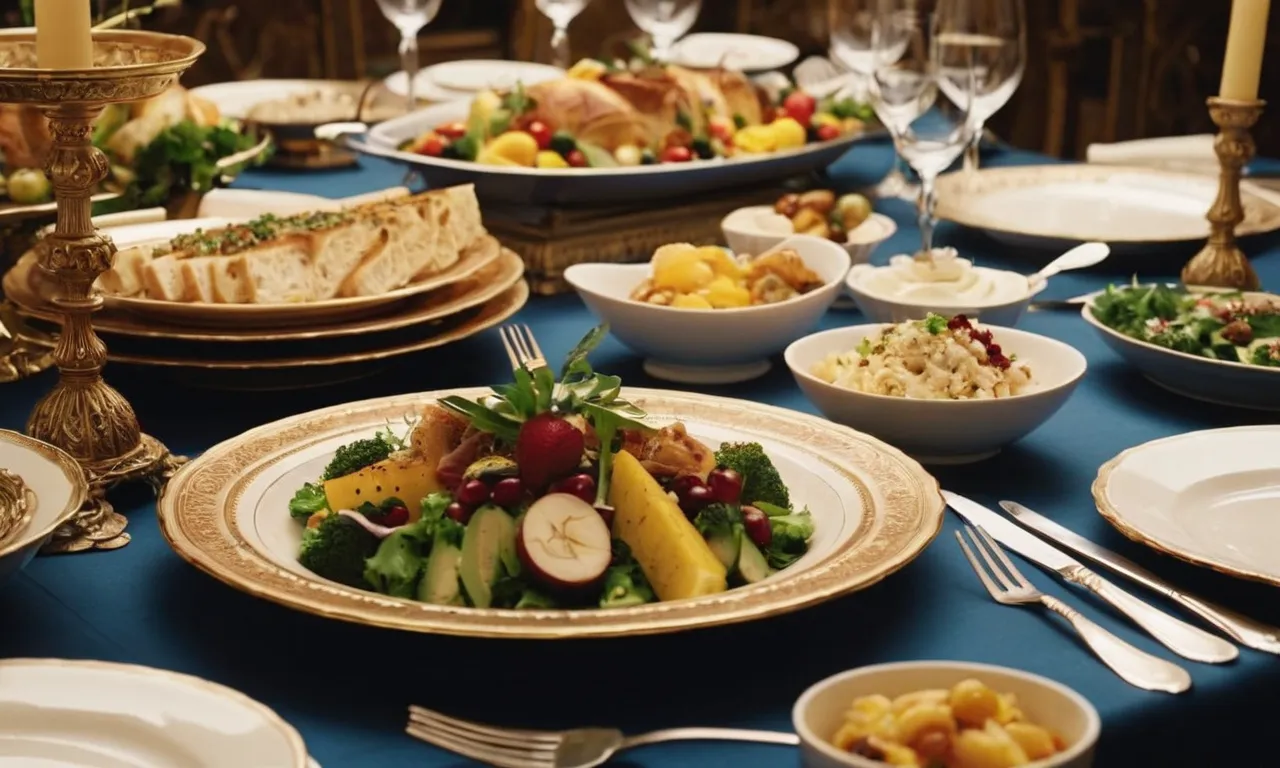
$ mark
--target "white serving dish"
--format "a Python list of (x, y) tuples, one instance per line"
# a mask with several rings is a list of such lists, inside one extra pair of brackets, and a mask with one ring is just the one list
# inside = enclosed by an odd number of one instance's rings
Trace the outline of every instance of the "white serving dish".
[[(1280, 410), (1280, 368), (1250, 365), (1214, 359), (1164, 348), (1126, 335), (1105, 325), (1093, 316), (1093, 304), (1098, 294), (1094, 294), (1081, 310), (1083, 319), (1096, 330), (1109, 348), (1158, 386), (1186, 397), (1214, 404), (1261, 410)], [(1246, 294), (1253, 296), (1265, 296), (1274, 298), (1273, 294)]]
[(467, 120), (470, 108), (468, 99), (434, 105), (376, 125), (365, 136), (348, 138), (348, 144), (355, 150), (402, 162), (419, 171), (431, 188), (473, 183), (481, 201), (525, 204), (602, 203), (636, 202), (680, 197), (805, 174), (827, 167), (841, 157), (858, 137), (851, 135), (780, 152), (711, 160), (611, 168), (532, 168), (483, 165), (469, 161), (430, 157), (397, 149), (403, 143), (443, 123)]
[(1038, 428), (1064, 405), (1086, 371), (1086, 360), (1078, 350), (1062, 342), (1016, 329), (988, 326), (1007, 355), (1017, 355), (1018, 362), (1028, 364), (1033, 373), (1033, 390), (1015, 396), (980, 400), (927, 400), (864, 393), (827, 383), (811, 373), (813, 366), (832, 353), (853, 351), (865, 337), (878, 335), (884, 325), (868, 324), (823, 331), (800, 339), (787, 348), (784, 357), (802, 391), (828, 419), (879, 437), (924, 463), (953, 464), (973, 462), (988, 458)]
[(242, 768), (249, 766), (304, 768), (309, 765), (305, 747), (298, 732), (266, 706), (232, 689), (195, 677), (146, 667), (102, 662), (55, 659), (16, 659), (0, 661), (0, 765), (75, 766), (79, 768), (174, 768)]
[[(432, 101), (445, 101), (469, 98), (479, 91), (487, 89), (511, 89), (519, 82), (527, 86), (564, 77), (565, 71), (561, 68), (539, 63), (504, 60), (479, 59), (444, 62), (418, 70), (414, 80), (416, 98)], [(400, 96), (407, 96), (407, 74), (402, 70), (387, 77), (383, 83), (389, 91)]]
[[(761, 253), (774, 247), (794, 234), (768, 231), (757, 224), (761, 216), (773, 213), (773, 206), (763, 205), (740, 208), (727, 215), (721, 222), (721, 230), (729, 246), (735, 253), (750, 254)], [(888, 216), (878, 213), (873, 213), (864, 223), (848, 234), (848, 240), (842, 245), (849, 254), (853, 265), (867, 263), (878, 246), (894, 235), (897, 230), (896, 222)]]
[(1094, 502), (1104, 518), (1131, 539), (1169, 555), (1226, 574), (1280, 586), (1280, 553), (1273, 544), (1280, 538), (1280, 519), (1274, 513), (1280, 505), (1280, 425), (1267, 425), (1197, 431), (1156, 440), (1128, 449), (1101, 467), (1093, 487)]
[[(0, 466), (21, 478), (25, 486), (35, 494), (35, 503), (30, 520), (21, 531), (0, 546), (0, 585), (24, 567), (59, 526), (71, 518), (82, 506), (87, 496), (88, 488), (86, 476), (74, 459), (60, 449), (13, 431), (0, 430)], [(3, 742), (3, 716), (0, 716), (0, 743)]]
[(948, 688), (966, 679), (977, 679), (1000, 693), (1012, 693), (1029, 722), (1045, 727), (1062, 738), (1068, 746), (1066, 750), (1050, 758), (1029, 764), (1027, 768), (1089, 768), (1093, 765), (1095, 747), (1101, 731), (1101, 720), (1095, 708), (1080, 694), (1053, 680), (1011, 668), (982, 664), (947, 661), (916, 661), (866, 666), (841, 673), (818, 682), (803, 693), (792, 710), (793, 724), (801, 741), (801, 763), (806, 768), (884, 768), (884, 764), (844, 752), (831, 744), (830, 740), (842, 723), (850, 703), (857, 697), (878, 694), (891, 698), (918, 690)]
[(629, 298), (634, 288), (651, 275), (651, 264), (617, 264), (587, 263), (570, 266), (563, 274), (595, 315), (609, 324), (611, 333), (633, 350), (645, 356), (645, 371), (656, 378), (686, 383), (717, 384), (740, 382), (759, 377), (770, 369), (769, 357), (782, 351), (786, 345), (813, 328), (841, 291), (843, 278), (849, 267), (849, 256), (843, 248), (827, 239), (795, 234), (778, 245), (794, 249), (809, 267), (825, 281), (821, 288), (780, 303), (736, 309), (699, 310), (674, 308), (640, 302)]
[(980, 319), (984, 324), (1007, 327), (1016, 326), (1029, 307), (1033, 297), (1047, 286), (1047, 281), (1032, 282), (1024, 276), (1018, 275), (1027, 281), (1026, 293), (1018, 298), (996, 303), (947, 304), (937, 303), (922, 304), (893, 299), (868, 293), (862, 286), (862, 278), (870, 270), (878, 268), (867, 264), (855, 265), (846, 277), (846, 288), (861, 311), (872, 321), (882, 323), (894, 323), (924, 318), (929, 312), (949, 317), (962, 314), (971, 319)]
[(800, 55), (799, 48), (787, 41), (765, 36), (731, 33), (694, 33), (681, 38), (672, 48), (671, 62), (675, 64), (696, 69), (722, 68), (746, 72), (761, 72), (780, 69), (794, 62)]

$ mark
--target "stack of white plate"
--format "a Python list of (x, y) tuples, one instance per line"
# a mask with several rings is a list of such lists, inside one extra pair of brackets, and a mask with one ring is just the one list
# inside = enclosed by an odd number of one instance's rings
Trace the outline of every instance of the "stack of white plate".
[[(459, 60), (430, 66), (419, 71), (414, 80), (415, 96), (420, 99), (435, 102), (469, 99), (482, 90), (500, 90), (512, 88), (518, 83), (527, 85), (556, 79), (565, 76), (565, 71), (557, 67), (529, 62), (498, 60)], [(390, 75), (385, 82), (385, 88), (399, 95), (407, 95), (408, 78), (404, 70)]]

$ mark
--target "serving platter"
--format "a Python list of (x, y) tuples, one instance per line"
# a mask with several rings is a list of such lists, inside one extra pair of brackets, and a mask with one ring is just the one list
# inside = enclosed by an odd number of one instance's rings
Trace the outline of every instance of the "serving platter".
[(78, 766), (82, 768), (119, 768), (123, 766), (185, 766), (189, 768), (234, 768), (251, 765), (284, 768), (305, 768), (309, 763), (300, 734), (268, 707), (232, 689), (195, 677), (147, 667), (92, 661), (56, 659), (9, 659), (0, 662), (0, 765)]
[[(1082, 318), (1097, 331), (1106, 345), (1156, 385), (1185, 397), (1220, 405), (1271, 411), (1280, 410), (1280, 368), (1246, 364), (1214, 359), (1162, 347), (1129, 336), (1104, 324), (1094, 316), (1094, 304), (1100, 292), (1091, 295), (1081, 309)], [(1273, 294), (1246, 293), (1247, 297), (1277, 298)]]
[(1280, 552), (1273, 546), (1280, 534), (1280, 520), (1274, 513), (1280, 502), (1280, 424), (1196, 431), (1153, 441), (1122, 452), (1100, 468), (1092, 489), (1096, 506), (1104, 518), (1127, 537), (1166, 554), (1229, 575), (1280, 586)]
[(62, 450), (17, 432), (0, 429), (0, 467), (20, 477), (31, 495), (29, 519), (21, 529), (0, 541), (0, 584), (23, 567), (61, 524), (70, 519), (82, 506), (88, 494), (87, 477), (73, 458)]
[(866, 587), (893, 573), (919, 554), (939, 532), (944, 506), (937, 483), (921, 466), (887, 444), (813, 416), (738, 400), (662, 390), (624, 389), (623, 396), (647, 412), (653, 424), (683, 421), (691, 435), (714, 446), (725, 440), (759, 441), (774, 461), (797, 503), (809, 506), (817, 528), (808, 553), (791, 566), (757, 584), (706, 597), (606, 610), (500, 610), (431, 605), (350, 588), (318, 577), (295, 562), (301, 533), (286, 508), (297, 486), (317, 475), (338, 447), (416, 414), (426, 404), (447, 394), (475, 398), (489, 391), (483, 387), (374, 399), (315, 411), (265, 425), (213, 447), (176, 473), (157, 506), (162, 532), (176, 552), (195, 566), (235, 588), (297, 610), (354, 623), (427, 633), (502, 638), (554, 639), (664, 633), (748, 621), (788, 612)]
[[(958, 172), (945, 175), (938, 180), (938, 217), (985, 231), (994, 238), (1014, 245), (1057, 248), (1078, 242), (1101, 241), (1123, 251), (1154, 245), (1203, 241), (1210, 232), (1205, 215), (1217, 192), (1217, 180), (1195, 175), (1149, 169), (1081, 164), (1062, 164), (984, 169), (974, 173)], [(1273, 199), (1242, 189), (1245, 218), (1236, 231), (1241, 237), (1280, 229), (1280, 207)]]
[(671, 63), (697, 69), (722, 68), (747, 72), (761, 72), (784, 68), (799, 58), (800, 50), (794, 44), (781, 39), (757, 35), (733, 33), (693, 33), (682, 38), (672, 46)]
[(401, 144), (441, 124), (466, 120), (470, 109), (468, 101), (454, 101), (435, 105), (382, 123), (362, 135), (347, 137), (347, 144), (356, 150), (405, 163), (420, 173), (430, 188), (472, 183), (481, 202), (531, 203), (535, 204), (636, 202), (736, 187), (805, 174), (826, 168), (840, 158), (860, 136), (848, 135), (779, 152), (702, 161), (608, 168), (535, 168), (487, 165), (399, 151)]
[[(414, 80), (415, 97), (429, 101), (445, 101), (473, 96), (476, 92), (489, 88), (512, 88), (518, 82), (528, 85), (563, 77), (565, 72), (562, 68), (531, 62), (480, 59), (444, 62), (418, 70)], [(387, 77), (383, 83), (387, 90), (399, 96), (408, 96), (407, 75), (403, 69)]]

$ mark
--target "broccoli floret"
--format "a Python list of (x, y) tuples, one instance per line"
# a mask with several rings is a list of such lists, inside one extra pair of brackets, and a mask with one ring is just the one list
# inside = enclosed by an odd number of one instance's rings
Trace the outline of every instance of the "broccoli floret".
[(320, 576), (355, 588), (368, 589), (372, 588), (364, 577), (366, 559), (374, 555), (380, 545), (378, 539), (359, 524), (344, 515), (330, 514), (317, 527), (305, 529), (298, 560), (305, 567)]
[(731, 533), (734, 526), (741, 525), (742, 519), (740, 508), (735, 506), (721, 503), (716, 503), (707, 506), (698, 513), (693, 522), (695, 527), (705, 538)]
[(291, 517), (299, 519), (305, 519), (318, 512), (327, 508), (327, 500), (323, 488), (319, 485), (312, 483), (305, 483), (295, 494), (289, 503), (289, 510)]
[(553, 600), (544, 594), (533, 589), (525, 588), (522, 593), (519, 600), (514, 604), (515, 610), (534, 609), (555, 609), (560, 606)]
[(351, 474), (373, 464), (386, 459), (396, 448), (381, 436), (356, 441), (338, 448), (334, 457), (326, 467), (321, 479), (325, 481)]
[(400, 528), (382, 540), (374, 555), (366, 560), (363, 577), (376, 591), (396, 597), (415, 599), (417, 584), (425, 567), (432, 541), (433, 527), (429, 521), (420, 520), (416, 523)]
[(811, 514), (806, 510), (788, 515), (769, 518), (772, 531), (772, 541), (764, 553), (771, 567), (781, 569), (790, 565), (807, 551), (809, 541), (815, 530)]
[(717, 465), (735, 470), (743, 477), (743, 488), (741, 496), (743, 503), (752, 504), (763, 502), (776, 505), (787, 509), (791, 507), (789, 493), (776, 468), (759, 443), (723, 443), (715, 458)]
[(613, 557), (611, 566), (606, 573), (599, 607), (607, 608), (633, 606), (655, 601), (656, 597), (642, 570), (634, 559), (628, 546), (623, 541), (617, 539), (613, 540)]

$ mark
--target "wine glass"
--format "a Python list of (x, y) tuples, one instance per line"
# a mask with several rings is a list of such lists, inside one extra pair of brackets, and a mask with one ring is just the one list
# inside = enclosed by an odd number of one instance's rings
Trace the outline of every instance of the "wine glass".
[(658, 61), (665, 62), (669, 59), (675, 42), (692, 28), (701, 10), (702, 0), (625, 0), (626, 8), (634, 23), (651, 37), (653, 44), (652, 57)]
[(569, 43), (568, 28), (573, 19), (583, 11), (590, 0), (536, 0), (536, 8), (553, 23), (554, 31), (551, 39), (552, 53), (552, 64), (562, 68), (568, 68), (572, 62), (570, 60), (571, 53)]
[[(883, 20), (891, 17), (903, 4), (895, 0), (829, 0), (830, 58), (865, 82), (873, 80), (873, 75), (883, 61), (897, 61), (904, 53), (908, 41), (903, 25), (886, 25)], [(875, 189), (874, 194), (882, 198), (910, 198), (913, 189), (899, 168), (900, 158), (896, 153), (891, 170)]]
[(975, 136), (965, 153), (965, 170), (970, 173), (978, 169), (982, 129), (986, 121), (1007, 103), (1021, 82), (1027, 56), (1024, 0), (946, 0), (939, 3), (937, 14), (938, 36), (942, 58), (939, 64), (944, 75), (938, 86), (954, 100), (959, 90), (965, 87), (971, 70), (975, 91), (971, 110), (976, 128)]
[(417, 39), (419, 32), (436, 17), (442, 0), (376, 0), (384, 16), (399, 30), (401, 37), (399, 48), (402, 68), (405, 72), (407, 79), (407, 95), (409, 111), (413, 111), (416, 105), (415, 82), (419, 67)]
[[(930, 259), (932, 255), (936, 200), (935, 183), (938, 175), (952, 165), (969, 145), (976, 130), (972, 112), (974, 88), (973, 68), (955, 66), (944, 71), (940, 64), (949, 56), (943, 50), (948, 41), (938, 35), (937, 17), (921, 9), (917, 0), (876, 0), (891, 9), (877, 16), (873, 39), (894, 41), (906, 40), (898, 57), (879, 56), (873, 77), (872, 102), (878, 117), (892, 135), (897, 152), (920, 177), (919, 216), (922, 246), (917, 258)], [(954, 87), (942, 88), (940, 82), (948, 78)], [(939, 0), (939, 6), (967, 0)], [(890, 49), (891, 53), (899, 51), (896, 41)]]

